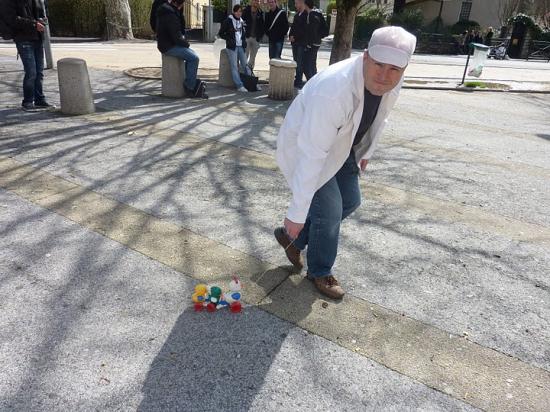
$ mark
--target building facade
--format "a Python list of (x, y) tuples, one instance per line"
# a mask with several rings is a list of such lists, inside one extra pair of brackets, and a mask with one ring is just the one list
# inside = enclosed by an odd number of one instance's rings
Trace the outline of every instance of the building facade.
[(483, 29), (490, 26), (497, 28), (502, 25), (501, 18), (503, 8), (508, 0), (411, 0), (407, 2), (406, 7), (420, 9), (424, 17), (424, 23), (428, 24), (437, 18), (441, 8), (441, 17), (444, 25), (448, 26), (454, 24), (460, 20), (472, 20), (478, 22)]

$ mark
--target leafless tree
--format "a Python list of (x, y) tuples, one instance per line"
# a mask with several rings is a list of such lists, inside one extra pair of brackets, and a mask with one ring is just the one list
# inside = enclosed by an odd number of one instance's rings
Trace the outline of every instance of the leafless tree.
[(104, 0), (104, 3), (106, 15), (106, 37), (108, 40), (121, 39), (133, 39), (133, 36), (131, 20), (131, 11), (128, 0)]

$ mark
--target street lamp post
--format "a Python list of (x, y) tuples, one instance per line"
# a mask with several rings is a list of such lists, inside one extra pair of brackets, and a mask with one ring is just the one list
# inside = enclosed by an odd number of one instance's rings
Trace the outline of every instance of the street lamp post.
[(54, 67), (53, 63), (53, 59), (51, 46), (50, 33), (49, 23), (46, 9), (45, 4), (45, 0), (40, 0), (40, 4), (42, 8), (44, 14), (43, 16), (43, 20), (45, 28), (43, 33), (44, 37), (44, 46), (46, 65), (46, 69), (51, 69)]

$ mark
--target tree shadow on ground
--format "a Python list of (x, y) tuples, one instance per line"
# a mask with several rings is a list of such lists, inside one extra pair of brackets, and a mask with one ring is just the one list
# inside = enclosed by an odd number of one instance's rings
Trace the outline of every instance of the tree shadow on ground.
[[(241, 314), (232, 314), (226, 309), (213, 313), (202, 312), (196, 313), (190, 305), (179, 317), (167, 339), (151, 364), (142, 388), (143, 398), (138, 410), (144, 412), (154, 410), (216, 411), (220, 410), (235, 411), (244, 411), (251, 408), (289, 332), (296, 326), (270, 315), (271, 304), (267, 303), (259, 307), (245, 306)], [(292, 308), (294, 316), (293, 321), (298, 321), (308, 316), (317, 297), (311, 293), (304, 293), (304, 299)], [(286, 268), (276, 268), (266, 272), (253, 280), (260, 283), (275, 272)]]

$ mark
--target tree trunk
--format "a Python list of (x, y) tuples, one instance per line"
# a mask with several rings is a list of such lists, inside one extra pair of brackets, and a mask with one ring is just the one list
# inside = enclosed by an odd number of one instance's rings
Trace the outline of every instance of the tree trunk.
[(128, 0), (104, 0), (106, 16), (106, 36), (107, 40), (122, 39), (134, 39), (133, 35), (131, 21), (131, 12)]
[(354, 28), (355, 19), (359, 5), (360, 0), (354, 1), (338, 1), (337, 16), (333, 44), (330, 59), (330, 64), (349, 58), (351, 55), (351, 50)]
[(395, 0), (394, 3), (393, 13), (396, 14), (403, 12), (406, 4), (406, 0)]

